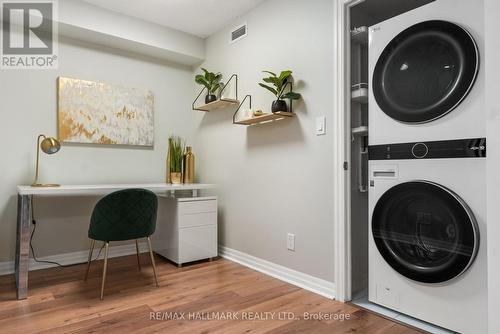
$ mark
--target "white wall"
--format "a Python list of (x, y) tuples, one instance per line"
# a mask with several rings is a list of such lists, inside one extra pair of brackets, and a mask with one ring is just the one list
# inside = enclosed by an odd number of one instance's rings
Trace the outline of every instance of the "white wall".
[[(63, 146), (58, 154), (51, 156), (42, 154), (41, 167), (41, 181), (71, 184), (153, 182), (164, 181), (167, 137), (173, 132), (191, 140), (194, 134), (193, 113), (189, 110), (192, 97), (192, 70), (186, 67), (163, 64), (147, 58), (134, 57), (116, 50), (61, 38), (59, 48), (59, 70), (34, 70), (26, 71), (16, 70), (0, 71), (0, 130), (3, 140), (0, 164), (0, 261), (13, 260), (15, 252), (16, 214), (16, 185), (32, 183), (34, 176), (34, 161), (36, 153), (36, 137), (39, 133), (57, 136), (56, 77), (61, 76), (118, 84), (125, 86), (150, 89), (155, 95), (155, 145), (153, 149), (145, 149), (125, 147), (83, 146)], [(36, 199), (35, 208), (39, 222), (35, 244), (39, 256), (50, 255), (88, 249), (87, 234), (90, 213), (97, 198), (64, 198)]]
[[(233, 109), (198, 115), (196, 154), (198, 158), (198, 169), (203, 179), (219, 184), (220, 208), (220, 244), (328, 281), (334, 280), (333, 265), (334, 234), (333, 219), (333, 144), (332, 130), (333, 99), (333, 1), (274, 0), (265, 2), (208, 39), (206, 46), (206, 61), (202, 65), (210, 70), (223, 72), (227, 79), (234, 72), (240, 76), (240, 96), (253, 95), (253, 107), (269, 112), (273, 96), (257, 84), (263, 76), (262, 70), (278, 71), (292, 69), (296, 80), (296, 89), (304, 98), (296, 107), (297, 118), (274, 123), (250, 127), (231, 124)], [(230, 29), (243, 22), (248, 22), (248, 36), (232, 45), (228, 43)], [(315, 136), (315, 117), (326, 114), (328, 135)], [(286, 232), (296, 234), (296, 252), (286, 250)]]
[(500, 83), (498, 79), (500, 75), (500, 48), (498, 42), (498, 33), (500, 29), (500, 22), (498, 18), (500, 11), (500, 3), (496, 0), (485, 0), (485, 29), (486, 33), (485, 40), (486, 94), (487, 138), (487, 189), (488, 255), (488, 304), (489, 333), (494, 334), (500, 333), (500, 319), (499, 315), (500, 309), (500, 244), (499, 240), (500, 232), (500, 207), (499, 203), (500, 195), (500, 107), (498, 96), (500, 89)]

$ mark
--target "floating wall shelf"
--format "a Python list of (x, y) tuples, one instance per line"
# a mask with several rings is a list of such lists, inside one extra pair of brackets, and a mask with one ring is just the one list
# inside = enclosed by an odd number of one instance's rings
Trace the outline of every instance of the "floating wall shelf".
[(248, 125), (261, 124), (270, 122), (280, 120), (291, 117), (293, 117), (296, 115), (292, 112), (276, 112), (274, 113), (267, 113), (257, 116), (255, 116), (251, 118), (239, 120), (235, 121), (234, 124), (244, 125)]
[[(293, 100), (289, 98), (290, 106), (290, 111), (286, 112), (282, 111), (267, 113), (249, 118), (237, 120), (237, 116), (242, 106), (247, 99), (249, 100), (249, 108), (252, 109), (252, 96), (247, 94), (242, 101), (238, 108), (233, 115), (233, 124), (244, 125), (248, 126), (250, 125), (261, 124), (281, 120), (296, 116), (293, 110)], [(289, 86), (290, 91), (293, 91), (293, 82), (289, 82), (283, 87)]]
[[(234, 73), (225, 84), (219, 93), (219, 99), (210, 103), (202, 105), (197, 107), (195, 106), (198, 100), (202, 94), (207, 88), (205, 87), (202, 89), (192, 104), (192, 109), (195, 110), (207, 112), (213, 111), (218, 109), (222, 109), (226, 108), (240, 105), (238, 98), (238, 76)], [(236, 90), (235, 95), (235, 99), (221, 98), (222, 94), (232, 79), (235, 79), (235, 86)]]
[(352, 41), (361, 44), (367, 44), (368, 42), (368, 28), (365, 26), (360, 26), (362, 27), (358, 27), (351, 31), (351, 37)]
[(364, 83), (358, 83), (360, 84), (353, 85), (351, 88), (351, 98), (353, 102), (364, 104), (368, 103), (368, 84)]
[(208, 112), (213, 111), (218, 109), (222, 109), (234, 106), (238, 106), (239, 105), (239, 101), (235, 99), (230, 99), (222, 98), (220, 99), (215, 101), (195, 108), (194, 110), (196, 110)]

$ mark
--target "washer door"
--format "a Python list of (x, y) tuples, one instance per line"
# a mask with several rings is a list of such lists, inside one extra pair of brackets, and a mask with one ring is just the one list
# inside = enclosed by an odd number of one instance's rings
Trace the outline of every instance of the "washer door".
[(389, 116), (398, 121), (408, 123), (422, 123), (429, 122), (443, 116), (455, 108), (466, 96), (474, 84), (479, 68), (479, 58), (478, 49), (472, 36), (463, 28), (455, 24), (444, 21), (427, 21), (415, 25), (405, 30), (394, 38), (383, 51), (376, 64), (373, 75), (373, 93), (379, 107)]
[(406, 277), (419, 282), (432, 283), (444, 282), (460, 275), (472, 264), (477, 253), (479, 245), (479, 231), (476, 221), (472, 212), (461, 198), (450, 190), (437, 184), (425, 181), (414, 181), (397, 185), (385, 192), (376, 204), (372, 218), (372, 234), (376, 245), (380, 253), (388, 264), (399, 273)]

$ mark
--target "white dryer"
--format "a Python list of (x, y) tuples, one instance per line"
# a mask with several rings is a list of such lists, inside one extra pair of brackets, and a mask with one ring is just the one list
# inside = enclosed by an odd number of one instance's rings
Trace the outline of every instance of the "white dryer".
[(373, 26), (369, 30), (369, 109), (370, 145), (419, 141), (485, 137), (484, 93), (484, 74), (480, 66), (480, 55), (482, 54), (484, 33), (482, 0), (438, 0)]
[(474, 334), (487, 332), (487, 288), (486, 233), (486, 160), (486, 138), (475, 139), (405, 143), (370, 146), (369, 153), (369, 300), (408, 315), (457, 332)]

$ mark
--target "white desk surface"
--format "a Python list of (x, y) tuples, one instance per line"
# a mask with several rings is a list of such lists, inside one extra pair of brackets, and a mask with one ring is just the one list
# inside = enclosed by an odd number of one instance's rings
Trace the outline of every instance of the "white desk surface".
[(199, 183), (189, 184), (182, 184), (176, 185), (165, 183), (153, 183), (149, 184), (109, 184), (87, 185), (62, 185), (59, 187), (34, 187), (21, 185), (17, 187), (18, 195), (43, 195), (48, 196), (71, 195), (98, 195), (107, 194), (117, 190), (137, 188), (146, 189), (156, 193), (160, 193), (169, 191), (198, 190), (215, 188), (215, 185), (211, 184), (203, 184)]

